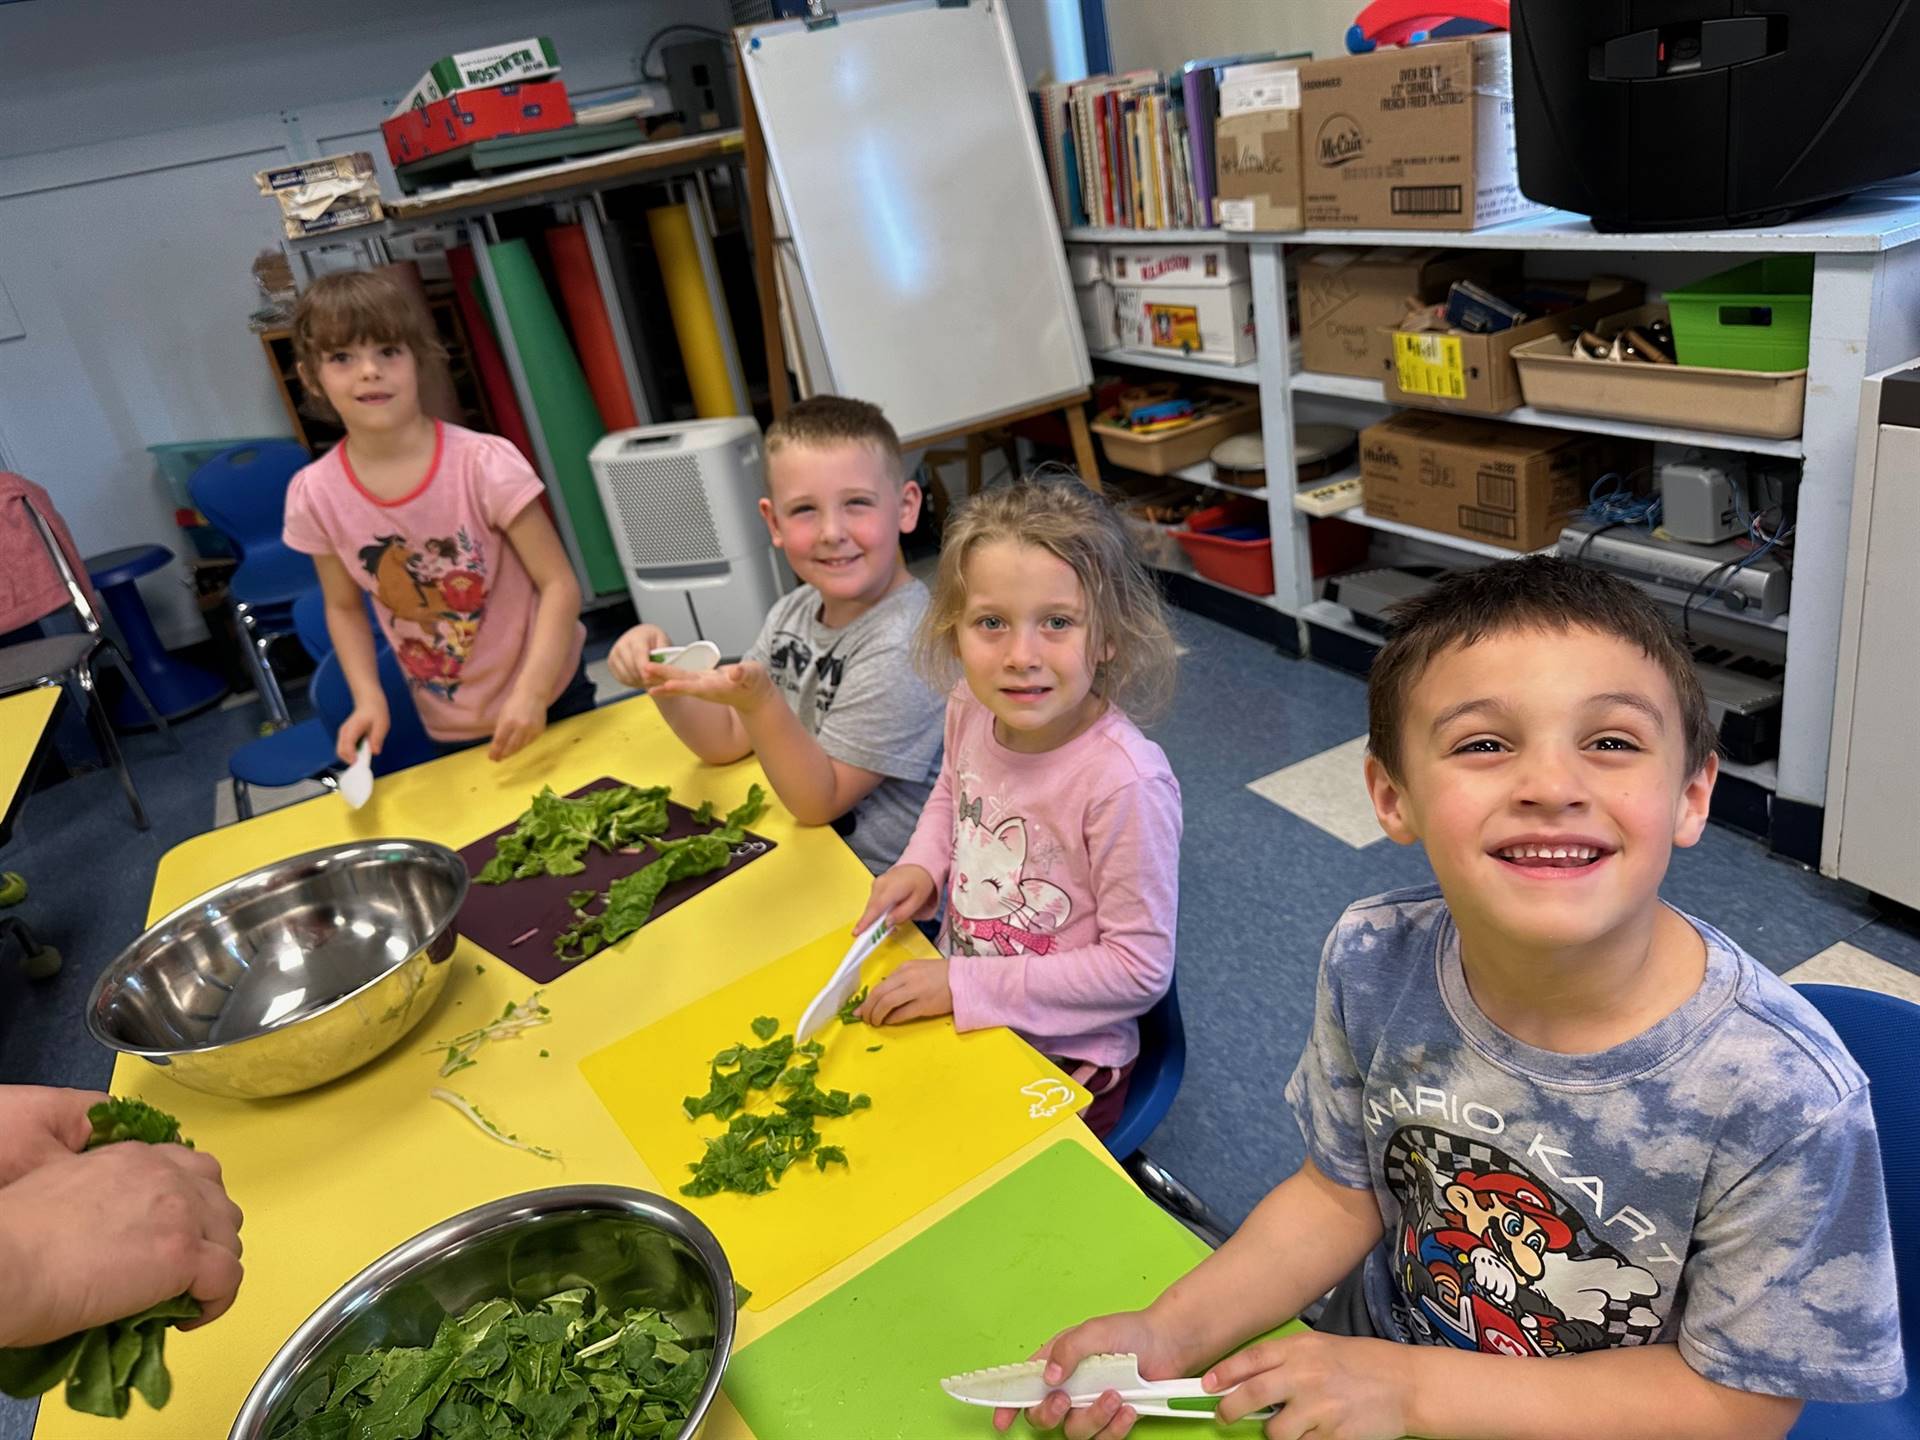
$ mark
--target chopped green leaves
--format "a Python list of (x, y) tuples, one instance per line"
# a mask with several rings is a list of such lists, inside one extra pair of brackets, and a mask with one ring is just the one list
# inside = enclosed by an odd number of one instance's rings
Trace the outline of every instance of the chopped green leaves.
[(517, 1037), (525, 1030), (550, 1023), (550, 1010), (539, 1002), (541, 991), (537, 989), (525, 1002), (509, 1002), (498, 1019), (444, 1042), (445, 1057), (438, 1073), (444, 1078), (475, 1065), (474, 1054), (489, 1041), (501, 1041)]
[(530, 1306), (498, 1298), (442, 1320), (430, 1346), (385, 1348), (347, 1356), (302, 1384), (274, 1429), (270, 1440), (345, 1440), (362, 1437), (401, 1440), (430, 1436), (437, 1440), (567, 1440), (603, 1436), (629, 1440), (663, 1440), (680, 1435), (711, 1369), (712, 1339), (685, 1335), (662, 1311), (642, 1307), (611, 1312), (585, 1287), (560, 1292)]
[(578, 917), (574, 924), (554, 939), (554, 954), (565, 960), (581, 960), (635, 932), (646, 923), (660, 895), (670, 883), (724, 868), (732, 856), (732, 846), (743, 840), (746, 827), (762, 815), (766, 801), (765, 789), (754, 783), (745, 799), (714, 831), (677, 840), (652, 839), (658, 857), (640, 869), (611, 883), (599, 913), (586, 913), (586, 906), (596, 897), (583, 890), (569, 896)]
[[(752, 1031), (764, 1043), (758, 1047), (739, 1042), (713, 1056), (708, 1093), (684, 1098), (683, 1107), (691, 1119), (707, 1114), (728, 1122), (727, 1131), (709, 1140), (701, 1161), (688, 1165), (694, 1177), (680, 1192), (696, 1198), (725, 1191), (750, 1195), (770, 1192), (793, 1164), (812, 1156), (817, 1169), (848, 1162), (841, 1147), (820, 1145), (816, 1118), (843, 1117), (870, 1106), (869, 1096), (819, 1088), (818, 1065), (825, 1048), (817, 1040), (796, 1046), (791, 1034), (775, 1036), (779, 1021), (765, 1015), (752, 1022)], [(747, 1109), (754, 1092), (770, 1092), (778, 1085), (787, 1091), (770, 1112)]]
[[(171, 1395), (171, 1379), (164, 1362), (165, 1330), (175, 1322), (199, 1318), (202, 1306), (188, 1294), (157, 1303), (138, 1314), (42, 1345), (16, 1349), (0, 1349), (0, 1392), (22, 1399), (38, 1396), (64, 1381), (68, 1408), (108, 1418), (125, 1417), (136, 1389), (151, 1408), (163, 1408)], [(88, 1109), (92, 1131), (86, 1149), (127, 1141), (192, 1146), (180, 1134), (177, 1119), (135, 1098), (112, 1098)]]
[(863, 986), (842, 1005), (837, 1013), (839, 1021), (844, 1025), (850, 1025), (861, 1022), (856, 1012), (868, 997), (869, 987)]
[(867, 1047), (866, 1053), (876, 1053), (882, 1051), (885, 1046), (878, 1044)]
[(437, 1087), (430, 1091), (430, 1096), (447, 1104), (459, 1112), (486, 1135), (503, 1145), (520, 1150), (545, 1160), (558, 1161), (560, 1155), (549, 1149), (521, 1141), (516, 1135), (505, 1131), (478, 1110), (476, 1106), (464, 1096), (441, 1087)]
[(594, 845), (609, 853), (664, 834), (668, 822), (667, 787), (642, 788), (621, 785), (571, 798), (559, 796), (549, 787), (543, 788), (517, 822), (514, 830), (496, 842), (496, 853), (476, 878), (478, 883), (493, 884), (545, 874), (561, 876), (581, 873), (586, 850)]

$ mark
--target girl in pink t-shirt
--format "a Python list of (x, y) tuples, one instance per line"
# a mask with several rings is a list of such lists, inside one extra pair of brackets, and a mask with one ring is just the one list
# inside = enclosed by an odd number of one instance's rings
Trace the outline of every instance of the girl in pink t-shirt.
[(542, 482), (510, 442), (429, 417), (421, 410), (418, 363), (445, 355), (419, 300), (391, 276), (377, 271), (336, 273), (318, 279), (301, 297), (291, 331), (301, 380), (338, 415), (348, 434), (331, 451), (293, 476), (285, 504), (284, 537), (288, 546), (313, 556), (325, 596), (328, 630), (355, 704), (336, 736), (339, 758), (349, 763), (363, 738), (379, 754), (390, 722), (361, 596), (371, 595), (375, 614), (407, 676), (426, 731), (442, 743), (463, 744), (491, 737), (490, 758), (502, 761), (536, 738), (549, 722), (591, 707), (593, 691), (581, 668), (580, 592), (556, 531), (542, 504)]
[(873, 988), (860, 1013), (869, 1024), (883, 1024), (951, 1013), (959, 1031), (1007, 1025), (1094, 1091), (1086, 1123), (1102, 1135), (1118, 1120), (1139, 1046), (1137, 1019), (1167, 992), (1173, 972), (1181, 814), (1179, 787), (1161, 750), (1129, 718), (1159, 708), (1171, 692), (1176, 654), (1162, 603), (1113, 508), (1070, 476), (985, 491), (949, 520), (932, 597), (919, 635), (919, 658), (931, 675), (960, 670), (947, 709), (944, 760), (935, 788), (899, 864), (877, 878), (857, 932), (884, 914), (896, 923), (932, 915), (944, 891), (946, 904), (937, 960), (904, 962)]

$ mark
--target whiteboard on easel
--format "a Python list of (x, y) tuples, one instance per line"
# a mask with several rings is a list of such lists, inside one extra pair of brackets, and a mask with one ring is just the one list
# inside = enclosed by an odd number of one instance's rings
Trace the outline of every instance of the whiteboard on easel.
[(744, 66), (827, 375), (813, 381), (882, 406), (904, 441), (950, 433), (1076, 396), (1089, 388), (1091, 372), (1053, 204), (1005, 8), (1006, 0), (907, 1), (839, 12), (826, 21), (796, 20), (749, 27), (742, 42)]

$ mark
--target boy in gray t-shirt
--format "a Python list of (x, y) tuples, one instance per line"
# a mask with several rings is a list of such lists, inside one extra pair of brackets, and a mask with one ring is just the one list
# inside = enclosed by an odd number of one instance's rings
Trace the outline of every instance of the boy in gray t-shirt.
[[(1382, 827), (1396, 843), (1423, 843), (1439, 884), (1359, 902), (1340, 919), (1322, 954), (1312, 1037), (1285, 1093), (1307, 1142), (1308, 1160), (1258, 1206), (1236, 1236), (1142, 1311), (1090, 1320), (1048, 1343), (1049, 1385), (1091, 1353), (1135, 1351), (1148, 1379), (1204, 1374), (1225, 1421), (1277, 1404), (1268, 1435), (1504, 1437), (1783, 1437), (1806, 1400), (1875, 1401), (1900, 1394), (1906, 1382), (1878, 1143), (1865, 1078), (1815, 1009), (1716, 930), (1662, 904), (1658, 892), (1673, 849), (1699, 840), (1717, 770), (1714, 730), (1688, 655), (1662, 615), (1633, 587), (1570, 561), (1535, 556), (1453, 576), (1402, 609), (1370, 675), (1367, 781)], [(1071, 1417), (1058, 1390), (1028, 1414), (1038, 1428), (1118, 1440), (1134, 1414), (1110, 1392)], [(1230, 1351), (1326, 1296), (1317, 1328)]]
[(906, 569), (899, 538), (916, 524), (921, 500), (919, 485), (905, 477), (897, 435), (876, 406), (842, 397), (818, 395), (796, 405), (766, 432), (768, 496), (758, 502), (775, 544), (784, 551), (803, 585), (775, 603), (754, 646), (741, 661), (698, 674), (651, 662), (651, 654), (672, 642), (660, 627), (642, 623), (621, 636), (608, 659), (617, 680), (648, 689), (670, 727), (703, 761), (725, 765), (754, 754), (782, 804), (804, 825), (834, 825), (869, 869), (880, 873), (898, 860), (939, 771), (945, 701), (920, 679), (909, 660), (912, 633), (927, 604), (927, 591)]

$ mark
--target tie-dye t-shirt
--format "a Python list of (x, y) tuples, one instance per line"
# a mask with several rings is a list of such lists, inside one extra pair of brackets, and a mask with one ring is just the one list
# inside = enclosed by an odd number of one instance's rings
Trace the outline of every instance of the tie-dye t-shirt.
[(1810, 1004), (1713, 928), (1691, 919), (1707, 948), (1706, 978), (1694, 996), (1649, 1030), (1605, 1052), (1570, 1056), (1530, 1047), (1493, 1026), (1470, 996), (1449, 911), (1436, 886), (1363, 900), (1346, 911), (1324, 948), (1312, 1038), (1286, 1090), (1315, 1165), (1339, 1183), (1375, 1192), (1386, 1234), (1366, 1261), (1365, 1296), (1376, 1333), (1403, 1341), (1522, 1356), (1547, 1356), (1611, 1346), (1675, 1342), (1696, 1373), (1738, 1390), (1830, 1401), (1870, 1401), (1900, 1394), (1905, 1382), (1884, 1190), (1866, 1079)]

